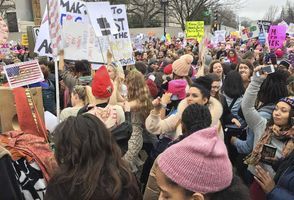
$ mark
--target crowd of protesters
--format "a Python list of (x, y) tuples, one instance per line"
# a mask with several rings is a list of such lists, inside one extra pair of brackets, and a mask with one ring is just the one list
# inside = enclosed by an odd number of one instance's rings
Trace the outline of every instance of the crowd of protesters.
[[(277, 200), (294, 199), (294, 133), (293, 129), (294, 85), (294, 38), (285, 34), (286, 39), (281, 49), (269, 49), (267, 44), (261, 44), (256, 37), (244, 42), (239, 39), (231, 38), (214, 46), (207, 41), (200, 43), (182, 38), (173, 38), (169, 42), (154, 38), (150, 38), (142, 44), (140, 52), (134, 47), (135, 65), (121, 66), (119, 62), (114, 61), (111, 52), (107, 53), (107, 63), (95, 71), (91, 70), (91, 64), (86, 60), (72, 62), (66, 60), (59, 73), (59, 85), (54, 80), (54, 63), (44, 58), (39, 61), (45, 80), (29, 87), (42, 87), (44, 110), (56, 115), (56, 104), (55, 89), (59, 86), (61, 107), (60, 123), (53, 132), (46, 131), (50, 144), (43, 141), (41, 148), (36, 136), (30, 137), (29, 144), (22, 144), (26, 130), (21, 133), (12, 131), (0, 133), (0, 199), (95, 199), (140, 200), (167, 199), (171, 200), (202, 199), (208, 200), (229, 199)], [(8, 64), (20, 61), (1, 59)], [(33, 152), (29, 155), (27, 148)], [(14, 145), (10, 145), (13, 138)]]

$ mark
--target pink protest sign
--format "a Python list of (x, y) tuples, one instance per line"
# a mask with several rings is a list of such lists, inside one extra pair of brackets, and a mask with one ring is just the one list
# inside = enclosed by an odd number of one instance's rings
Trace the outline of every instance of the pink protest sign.
[(286, 38), (286, 31), (287, 27), (283, 25), (273, 25), (272, 27), (271, 25), (268, 36), (269, 45), (271, 49), (280, 48), (282, 48), (284, 42)]

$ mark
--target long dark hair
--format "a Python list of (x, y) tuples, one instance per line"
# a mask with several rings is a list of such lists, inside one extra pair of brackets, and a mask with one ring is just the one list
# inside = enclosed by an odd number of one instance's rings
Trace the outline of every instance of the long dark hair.
[(53, 134), (53, 138), (56, 146), (55, 156), (59, 167), (49, 183), (48, 187), (52, 188), (45, 194), (50, 196), (49, 191), (52, 192), (52, 196), (63, 189), (62, 193), (70, 199), (82, 199), (86, 200), (91, 199), (98, 195), (100, 199), (110, 199), (114, 200), (123, 199), (142, 199), (135, 179), (126, 164), (121, 158), (122, 156), (119, 148), (111, 134), (104, 124), (96, 116), (89, 114), (85, 114), (75, 117), (71, 117), (57, 126)]
[(243, 85), (242, 78), (239, 72), (235, 71), (230, 71), (226, 77), (223, 84), (222, 90), (228, 97), (233, 98), (238, 98), (242, 96), (244, 94), (245, 90), (244, 86)]

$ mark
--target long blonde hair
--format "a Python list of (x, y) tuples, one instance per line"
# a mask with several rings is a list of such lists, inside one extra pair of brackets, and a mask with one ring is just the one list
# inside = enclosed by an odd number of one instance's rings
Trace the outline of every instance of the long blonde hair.
[(131, 101), (136, 101), (139, 103), (139, 107), (136, 109), (141, 111), (144, 117), (148, 116), (152, 108), (153, 108), (151, 100), (151, 96), (148, 88), (145, 81), (144, 77), (141, 73), (136, 70), (131, 70), (128, 74), (126, 78), (126, 83), (128, 90), (128, 100)]

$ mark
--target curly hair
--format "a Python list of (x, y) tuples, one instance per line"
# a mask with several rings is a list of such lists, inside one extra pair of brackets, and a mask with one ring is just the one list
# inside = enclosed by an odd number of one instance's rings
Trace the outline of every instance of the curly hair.
[(130, 199), (141, 199), (141, 195), (135, 178), (127, 165), (122, 159), (121, 151), (112, 135), (106, 127), (103, 122), (93, 115), (89, 114), (85, 114), (74, 117), (70, 117), (66, 120), (58, 125), (53, 133), (53, 140), (56, 146), (55, 156), (59, 167), (49, 182), (46, 194), (46, 199), (78, 199), (89, 200), (99, 196), (99, 199), (125, 200)]
[(140, 72), (136, 70), (131, 70), (126, 78), (126, 83), (128, 90), (128, 100), (131, 101), (136, 101), (140, 104), (139, 105), (137, 109), (141, 111), (144, 117), (147, 117), (153, 107), (151, 100), (151, 96), (147, 85), (146, 84), (144, 77)]

